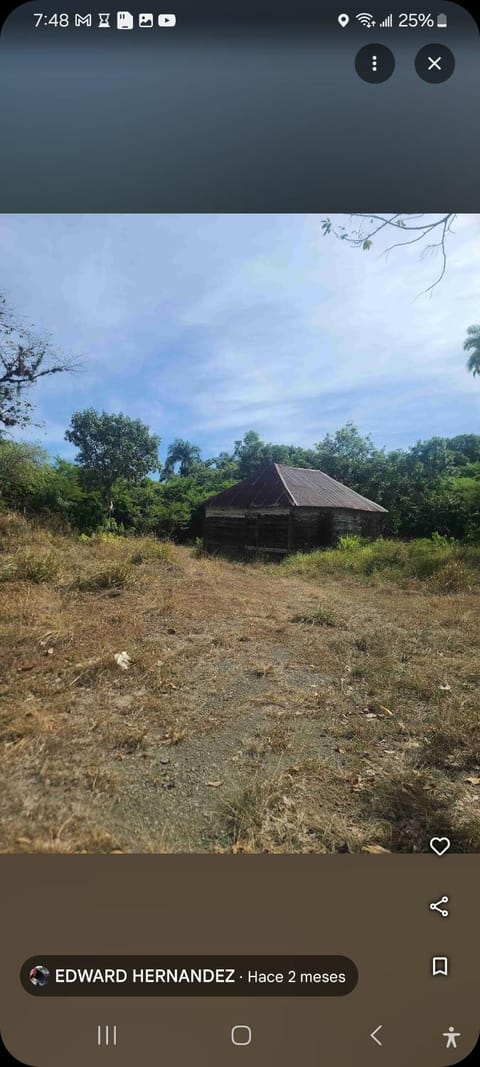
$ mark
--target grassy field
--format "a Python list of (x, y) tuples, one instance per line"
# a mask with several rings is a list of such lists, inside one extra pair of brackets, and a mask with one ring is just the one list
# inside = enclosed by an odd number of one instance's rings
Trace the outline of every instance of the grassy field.
[(1, 798), (0, 851), (162, 851), (369, 852), (427, 850), (430, 836), (448, 834), (457, 852), (480, 848), (480, 706), (479, 549), (431, 542), (360, 544), (348, 541), (335, 551), (292, 557), (279, 565), (234, 563), (150, 539), (60, 536), (28, 525), (20, 516), (0, 515), (0, 612), (2, 671), (0, 684)]
[(391, 584), (412, 590), (422, 588), (426, 591), (445, 594), (460, 592), (469, 592), (480, 589), (480, 545), (461, 544), (436, 534), (431, 538), (417, 539), (409, 542), (383, 539), (368, 542), (357, 537), (342, 537), (336, 550), (318, 551), (286, 557), (281, 566), (281, 573), (294, 574), (319, 580), (326, 575), (343, 576), (354, 576), (384, 585)]

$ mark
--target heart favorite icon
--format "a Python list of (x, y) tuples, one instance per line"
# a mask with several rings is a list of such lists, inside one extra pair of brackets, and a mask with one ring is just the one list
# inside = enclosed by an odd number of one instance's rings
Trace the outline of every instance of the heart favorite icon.
[(450, 839), (447, 837), (434, 837), (429, 841), (430, 847), (434, 853), (440, 856), (442, 855), (450, 849), (451, 845)]

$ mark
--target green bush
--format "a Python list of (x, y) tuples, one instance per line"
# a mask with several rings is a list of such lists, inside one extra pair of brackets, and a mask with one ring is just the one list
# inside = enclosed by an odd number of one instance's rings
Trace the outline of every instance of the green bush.
[(339, 550), (345, 552), (349, 551), (351, 552), (357, 550), (359, 546), (366, 543), (365, 539), (363, 539), (356, 535), (346, 535), (339, 538), (337, 546)]
[(432, 591), (443, 592), (456, 592), (475, 588), (480, 585), (480, 545), (464, 545), (438, 533), (430, 538), (415, 539), (409, 542), (381, 539), (370, 542), (354, 537), (343, 537), (336, 548), (314, 551), (308, 554), (298, 554), (287, 557), (279, 566), (280, 573), (291, 573), (320, 578), (322, 574), (339, 575), (344, 574), (399, 584), (414, 580), (427, 584)]

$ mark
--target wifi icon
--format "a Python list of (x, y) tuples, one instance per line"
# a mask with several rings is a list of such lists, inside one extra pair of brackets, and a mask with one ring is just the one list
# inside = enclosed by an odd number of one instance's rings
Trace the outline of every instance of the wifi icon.
[(356, 15), (356, 19), (366, 28), (372, 28), (376, 25), (375, 21), (373, 17), (370, 13), (363, 12)]

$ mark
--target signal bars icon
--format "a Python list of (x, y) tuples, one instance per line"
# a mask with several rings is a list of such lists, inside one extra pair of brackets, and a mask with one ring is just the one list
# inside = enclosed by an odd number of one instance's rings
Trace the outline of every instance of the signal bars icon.
[(389, 28), (393, 27), (393, 14), (389, 14), (384, 20), (379, 23), (379, 27), (384, 28)]

